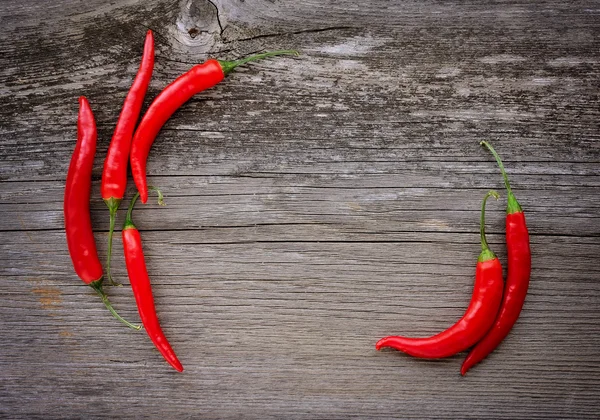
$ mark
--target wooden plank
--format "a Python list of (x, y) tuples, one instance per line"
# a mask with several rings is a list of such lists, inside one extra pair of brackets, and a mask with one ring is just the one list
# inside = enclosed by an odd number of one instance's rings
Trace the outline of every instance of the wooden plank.
[[(161, 208), (155, 204), (147, 207), (139, 204), (136, 211), (136, 218), (141, 228), (150, 227), (157, 230), (195, 230), (213, 227), (251, 227), (261, 240), (280, 240), (284, 237), (293, 239), (301, 237), (305, 240), (348, 239), (354, 234), (385, 235), (397, 233), (397, 237), (412, 232), (477, 232), (481, 200), (486, 190), (480, 187), (498, 188), (505, 197), (499, 203), (489, 203), (489, 233), (503, 231), (503, 217), (506, 199), (498, 174), (482, 177), (476, 174), (470, 177), (479, 188), (467, 189), (458, 186), (449, 188), (441, 180), (439, 185), (432, 185), (434, 177), (430, 177), (429, 187), (417, 187), (420, 178), (425, 183), (427, 178), (408, 174), (404, 176), (377, 176), (379, 186), (367, 176), (358, 176), (329, 182), (320, 178), (304, 179), (295, 176), (288, 178), (275, 174), (268, 178), (238, 177), (158, 177), (157, 185), (164, 185), (167, 207)], [(600, 189), (596, 187), (564, 187), (560, 190), (534, 189), (515, 182), (519, 197), (526, 209), (532, 235), (576, 235), (580, 237), (600, 235), (596, 197)], [(62, 197), (64, 182), (52, 181), (40, 185), (17, 183), (13, 192), (5, 193), (0, 208), (5, 216), (0, 222), (0, 231), (63, 229)], [(108, 231), (107, 209), (99, 197), (92, 201), (92, 213), (95, 229)], [(261, 227), (283, 225), (279, 234), (265, 234)], [(118, 217), (118, 227), (124, 222), (125, 205)], [(405, 189), (404, 183), (414, 186)]]
[[(391, 2), (233, 0), (40, 2), (0, 2), (0, 262), (0, 330), (0, 416), (10, 418), (322, 418), (597, 418), (600, 411), (600, 272), (596, 263), (599, 252), (600, 134), (600, 13), (595, 1), (554, 2), (439, 3), (427, 0)], [(107, 212), (98, 195), (102, 164), (122, 101), (137, 69), (144, 33), (150, 27), (156, 35), (157, 61), (146, 105), (172, 79), (209, 56), (231, 59), (264, 49), (298, 48), (302, 55), (262, 61), (239, 69), (218, 86), (193, 98), (169, 120), (153, 147), (148, 166), (149, 181), (165, 190), (167, 207), (137, 205), (135, 219), (141, 230), (161, 324), (187, 370), (179, 376), (164, 363), (144, 333), (127, 330), (112, 319), (93, 292), (76, 278), (70, 263), (63, 232), (62, 203), (65, 176), (76, 135), (77, 96), (89, 97), (98, 123), (99, 142), (93, 175), (92, 215), (100, 256), (106, 256)], [(504, 158), (515, 192), (526, 210), (533, 249), (532, 282), (523, 313), (511, 335), (489, 358), (463, 378), (458, 373), (464, 354), (438, 361), (419, 361), (392, 351), (376, 352), (373, 343), (386, 334), (432, 335), (460, 317), (471, 295), (474, 263), (479, 252), (478, 221), (481, 198), (492, 187), (505, 194), (495, 161), (478, 143), (490, 139)], [(116, 308), (129, 319), (138, 320), (117, 234), (113, 273), (125, 286), (106, 288)], [(503, 262), (506, 258), (503, 219), (505, 201), (488, 203), (488, 240)], [(127, 198), (135, 192), (131, 180)]]

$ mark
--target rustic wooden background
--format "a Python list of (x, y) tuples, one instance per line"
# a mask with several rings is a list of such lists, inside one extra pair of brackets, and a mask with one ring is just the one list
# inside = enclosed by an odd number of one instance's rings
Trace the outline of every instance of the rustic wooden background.
[[(600, 410), (600, 170), (600, 3), (596, 1), (497, 1), (493, 2), (270, 0), (87, 0), (5, 0), (0, 3), (0, 259), (0, 416), (8, 418), (393, 418), (597, 418)], [(164, 329), (186, 370), (178, 375), (161, 358), (145, 334), (128, 330), (112, 319), (92, 290), (78, 280), (69, 261), (63, 228), (62, 197), (68, 163), (75, 144), (78, 95), (87, 95), (98, 120), (99, 140), (94, 172), (93, 221), (103, 259), (109, 215), (98, 194), (102, 162), (123, 100), (138, 66), (146, 29), (156, 32), (156, 66), (146, 105), (170, 80), (210, 56), (229, 59), (264, 50), (296, 48), (302, 56), (273, 59), (240, 68), (220, 85), (191, 99), (166, 125), (151, 151), (148, 180), (164, 190), (168, 207), (139, 206), (134, 217), (142, 233), (159, 315)], [(469, 300), (478, 248), (478, 219), (481, 200), (487, 189), (498, 188), (504, 200), (487, 204), (490, 245), (505, 262), (503, 218), (506, 197), (495, 161), (477, 142), (489, 139), (503, 156), (516, 194), (527, 213), (533, 252), (532, 282), (522, 316), (510, 336), (497, 351), (463, 378), (458, 373), (465, 354), (439, 361), (420, 361), (394, 351), (375, 352), (374, 342), (388, 334), (429, 335), (446, 328), (462, 314)], [(126, 287), (107, 289), (116, 308), (129, 319), (139, 319), (124, 268), (120, 236), (116, 239), (114, 274)]]

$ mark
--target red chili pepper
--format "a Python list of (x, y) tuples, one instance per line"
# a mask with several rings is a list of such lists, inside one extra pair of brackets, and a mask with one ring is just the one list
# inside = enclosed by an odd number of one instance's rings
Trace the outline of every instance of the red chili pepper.
[(135, 126), (138, 119), (152, 74), (154, 62), (154, 41), (152, 31), (148, 29), (145, 41), (144, 50), (140, 66), (137, 74), (124, 102), (107, 154), (104, 164), (101, 186), (101, 195), (110, 212), (110, 224), (108, 240), (108, 247), (106, 269), (108, 278), (112, 285), (117, 284), (113, 280), (111, 274), (111, 265), (112, 243), (116, 214), (124, 195), (127, 182), (127, 167), (130, 148)]
[(65, 227), (68, 247), (75, 271), (84, 283), (88, 284), (98, 293), (113, 316), (131, 328), (138, 330), (142, 327), (131, 324), (125, 320), (114, 310), (102, 288), (103, 270), (98, 255), (92, 229), (89, 204), (91, 187), (91, 178), (97, 139), (96, 125), (90, 105), (84, 96), (79, 98), (78, 135), (77, 143), (70, 163), (66, 183), (64, 203)]
[(468, 309), (460, 320), (448, 329), (434, 336), (426, 338), (410, 338), (399, 336), (391, 336), (383, 338), (376, 343), (377, 350), (383, 347), (391, 347), (416, 357), (425, 358), (439, 358), (448, 357), (465, 350), (473, 345), (482, 338), (492, 325), (496, 316), (502, 297), (502, 288), (503, 284), (501, 264), (496, 256), (489, 248), (485, 236), (485, 207), (487, 199), (491, 196), (498, 198), (498, 194), (494, 191), (490, 191), (484, 198), (481, 211), (481, 221), (480, 232), (482, 251), (479, 256), (476, 271), (474, 290)]
[(152, 144), (162, 127), (174, 112), (193, 96), (202, 91), (214, 86), (223, 80), (225, 76), (238, 66), (251, 61), (273, 56), (287, 54), (297, 54), (297, 51), (276, 51), (259, 54), (235, 61), (222, 61), (211, 59), (202, 64), (197, 65), (193, 67), (170, 84), (154, 99), (135, 132), (132, 144), (130, 159), (133, 177), (136, 185), (140, 193), (142, 202), (146, 204), (148, 196), (146, 176), (146, 162)]
[[(152, 293), (150, 279), (146, 267), (142, 246), (140, 234), (132, 220), (132, 212), (139, 193), (136, 193), (129, 206), (124, 226), (122, 232), (122, 236), (127, 270), (142, 322), (150, 338), (156, 347), (171, 366), (179, 372), (183, 372), (183, 367), (179, 361), (163, 332), (161, 328), (157, 317)], [(158, 192), (159, 198), (159, 204), (164, 205), (162, 193), (157, 189), (153, 187), (148, 187)]]
[(508, 255), (508, 271), (503, 300), (496, 320), (492, 328), (470, 352), (461, 367), (461, 374), (465, 375), (470, 368), (481, 361), (497, 347), (509, 333), (519, 316), (523, 306), (529, 285), (531, 269), (531, 257), (529, 241), (529, 236), (524, 214), (520, 205), (512, 192), (503, 164), (499, 156), (490, 144), (486, 142), (480, 143), (487, 147), (494, 156), (499, 166), (503, 176), (508, 195), (507, 202), (506, 231), (506, 240)]

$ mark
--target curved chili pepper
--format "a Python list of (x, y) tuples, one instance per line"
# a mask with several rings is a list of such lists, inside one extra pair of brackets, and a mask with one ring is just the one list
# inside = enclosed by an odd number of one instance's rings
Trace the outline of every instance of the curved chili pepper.
[(520, 205), (512, 191), (502, 162), (499, 156), (490, 144), (484, 141), (480, 143), (488, 148), (495, 158), (502, 173), (507, 192), (506, 240), (508, 256), (508, 271), (503, 300), (496, 320), (492, 328), (470, 352), (461, 367), (461, 374), (465, 375), (469, 369), (481, 361), (497, 347), (509, 333), (519, 316), (523, 306), (529, 285), (531, 269), (531, 255), (529, 241), (529, 236), (524, 214)]
[[(136, 193), (129, 206), (122, 232), (122, 236), (127, 270), (142, 322), (150, 338), (156, 347), (170, 365), (179, 372), (183, 372), (183, 367), (179, 361), (163, 332), (157, 317), (152, 293), (150, 279), (146, 267), (142, 246), (140, 234), (132, 220), (132, 212), (139, 193)], [(158, 192), (159, 198), (159, 204), (164, 205), (162, 193), (157, 189), (153, 187), (148, 187)]]
[(136, 123), (138, 119), (152, 74), (154, 63), (154, 40), (152, 31), (148, 29), (145, 41), (143, 54), (140, 66), (137, 74), (124, 102), (104, 163), (101, 185), (101, 195), (110, 212), (110, 222), (106, 268), (107, 276), (111, 284), (115, 285), (111, 273), (111, 261), (113, 236), (116, 214), (124, 195), (127, 182), (127, 169), (130, 147)]
[(465, 350), (480, 340), (491, 327), (496, 317), (502, 296), (502, 267), (497, 257), (489, 248), (485, 236), (485, 207), (487, 199), (491, 196), (498, 198), (498, 194), (493, 190), (486, 194), (482, 204), (480, 233), (482, 250), (478, 258), (473, 295), (467, 310), (461, 319), (448, 329), (434, 336), (426, 338), (410, 338), (399, 336), (391, 336), (383, 338), (376, 343), (377, 350), (383, 347), (391, 347), (416, 357), (425, 358), (439, 358), (448, 357)]
[(155, 98), (142, 119), (134, 135), (131, 150), (130, 159), (133, 177), (141, 196), (141, 201), (146, 204), (148, 196), (146, 176), (146, 163), (151, 146), (162, 127), (175, 111), (196, 94), (217, 84), (236, 67), (251, 61), (273, 56), (287, 54), (293, 54), (298, 55), (296, 51), (286, 50), (282, 51), (276, 51), (259, 54), (235, 61), (222, 61), (211, 59), (202, 64), (197, 65), (193, 67), (170, 84)]
[(133, 329), (139, 330), (141, 327), (132, 324), (125, 320), (114, 310), (102, 288), (103, 270), (98, 255), (92, 229), (89, 204), (91, 187), (91, 178), (97, 139), (97, 134), (95, 120), (89, 102), (82, 95), (79, 99), (78, 134), (76, 146), (71, 159), (67, 176), (64, 200), (65, 229), (68, 247), (75, 271), (82, 281), (92, 287), (100, 296), (105, 305), (114, 317)]

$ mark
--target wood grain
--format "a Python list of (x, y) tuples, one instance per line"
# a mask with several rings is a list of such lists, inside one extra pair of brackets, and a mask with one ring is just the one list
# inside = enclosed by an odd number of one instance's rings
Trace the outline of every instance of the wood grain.
[[(600, 10), (596, 1), (477, 2), (305, 0), (72, 1), (42, 1), (0, 2), (0, 244), (0, 331), (0, 416), (8, 418), (447, 418), (597, 418), (600, 412), (600, 222), (598, 198), (600, 191)], [(62, 207), (64, 181), (76, 134), (77, 96), (87, 95), (97, 118), (99, 139), (93, 182), (92, 217), (101, 256), (105, 256), (108, 214), (98, 194), (102, 163), (124, 97), (135, 74), (147, 28), (156, 36), (156, 67), (145, 105), (173, 78), (210, 56), (232, 59), (260, 50), (298, 48), (302, 56), (267, 60), (239, 68), (220, 85), (193, 98), (169, 120), (152, 148), (148, 169), (149, 181), (165, 191), (167, 208), (152, 204), (136, 208), (135, 219), (141, 230), (162, 326), (186, 369), (180, 376), (167, 367), (144, 333), (130, 332), (112, 319), (95, 296), (73, 273), (64, 237)], [(463, 378), (458, 373), (464, 354), (438, 361), (419, 361), (393, 351), (375, 352), (373, 343), (387, 334), (428, 335), (443, 329), (460, 317), (469, 299), (478, 245), (478, 221), (481, 198), (489, 188), (500, 190), (503, 200), (488, 203), (489, 243), (504, 262), (504, 192), (496, 164), (478, 142), (489, 139), (504, 158), (515, 191), (527, 214), (533, 253), (532, 283), (522, 316), (509, 337), (489, 358)], [(108, 289), (115, 307), (129, 319), (138, 320), (117, 237), (113, 273), (126, 287)]]

